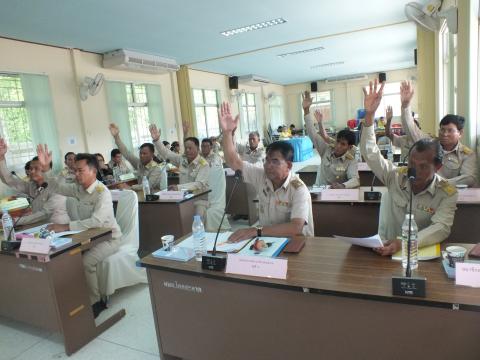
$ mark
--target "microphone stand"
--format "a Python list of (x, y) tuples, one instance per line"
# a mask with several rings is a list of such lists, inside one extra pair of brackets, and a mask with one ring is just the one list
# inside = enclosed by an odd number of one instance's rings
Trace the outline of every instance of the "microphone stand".
[(411, 250), (411, 230), (412, 212), (413, 190), (413, 182), (415, 178), (415, 174), (411, 173), (410, 168), (409, 170), (409, 174), (410, 190), (409, 217), (409, 227), (408, 231), (407, 248), (407, 262), (406, 273), (406, 277), (410, 278), (411, 276), (411, 263), (410, 265), (411, 258), (410, 254)]

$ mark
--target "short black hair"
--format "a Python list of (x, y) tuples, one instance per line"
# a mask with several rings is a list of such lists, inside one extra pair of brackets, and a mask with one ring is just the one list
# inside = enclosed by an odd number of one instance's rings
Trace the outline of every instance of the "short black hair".
[(173, 151), (175, 147), (180, 146), (179, 142), (177, 141), (173, 141), (171, 145), (170, 150)]
[(120, 150), (116, 148), (114, 149), (112, 149), (111, 152), (111, 158), (113, 159), (116, 155), (121, 154)]
[[(27, 162), (25, 166), (25, 170), (27, 170), (27, 163), (30, 169), (31, 163), (31, 162), (35, 161), (39, 161), (39, 160), (38, 156), (36, 156), (32, 158), (31, 161)], [(50, 170), (53, 166), (53, 161), (51, 161), (49, 165), (50, 165)]]
[(162, 141), (163, 145), (167, 147), (168, 146), (171, 144), (167, 141)]
[(211, 145), (209, 146), (213, 146), (213, 144), (212, 140), (208, 138), (204, 138), (202, 141), (202, 143), (208, 143)]
[(440, 126), (444, 125), (453, 124), (456, 126), (459, 131), (463, 129), (464, 127), (465, 119), (464, 117), (459, 115), (447, 114), (448, 115), (444, 116), (440, 122)]
[(198, 138), (194, 137), (188, 137), (184, 139), (184, 143), (188, 141), (192, 141), (196, 146), (198, 149), (200, 145)]
[(77, 155), (76, 153), (75, 159), (76, 163), (78, 161), (85, 160), (88, 167), (95, 169), (98, 172), (99, 167), (98, 162), (96, 155), (87, 153), (78, 153)]
[(294, 157), (294, 149), (292, 145), (288, 142), (284, 141), (275, 141), (267, 146), (266, 151), (267, 155), (268, 154), (275, 151), (279, 151), (282, 155), (285, 160), (288, 161), (292, 162)]
[(98, 156), (101, 157), (104, 162), (105, 160), (102, 154), (100, 153), (96, 153), (94, 154), (97, 158)]
[(427, 138), (423, 138), (414, 143), (410, 149), (408, 154), (410, 158), (411, 151), (415, 150), (418, 152), (424, 152), (430, 150), (434, 152), (434, 161), (435, 165), (441, 165), (443, 161), (443, 150), (440, 143), (437, 139)]
[(72, 154), (75, 155), (75, 153), (73, 152), (67, 152), (64, 157), (65, 162), (66, 161), (68, 156)]
[(142, 150), (144, 148), (148, 148), (153, 154), (155, 151), (155, 149), (153, 144), (151, 143), (143, 143), (139, 148), (139, 150)]
[(348, 145), (354, 145), (355, 143), (356, 138), (354, 133), (351, 131), (347, 129), (346, 129), (339, 131), (337, 135), (337, 141), (344, 140), (348, 141)]
[(31, 161), (27, 161), (29, 162), (26, 162), (25, 167), (24, 166), (25, 172), (26, 172), (30, 170)]

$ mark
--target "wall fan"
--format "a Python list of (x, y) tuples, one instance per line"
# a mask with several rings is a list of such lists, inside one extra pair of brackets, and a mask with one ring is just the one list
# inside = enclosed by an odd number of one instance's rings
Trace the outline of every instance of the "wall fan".
[(95, 96), (100, 90), (103, 84), (104, 80), (104, 76), (102, 73), (98, 73), (95, 77), (96, 78), (85, 77), (83, 82), (80, 86), (79, 91), (81, 100), (83, 101), (87, 100), (88, 96)]
[(424, 7), (422, 4), (415, 2), (410, 2), (405, 5), (405, 14), (408, 19), (415, 22), (418, 25), (430, 31), (437, 31), (441, 29), (442, 19), (445, 19), (450, 33), (456, 34), (458, 31), (458, 12), (456, 7), (451, 7), (445, 10), (439, 11), (443, 1), (437, 0), (428, 2)]

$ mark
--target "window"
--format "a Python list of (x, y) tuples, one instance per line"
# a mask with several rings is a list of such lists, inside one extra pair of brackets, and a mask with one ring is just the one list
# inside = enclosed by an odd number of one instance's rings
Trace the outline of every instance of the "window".
[(255, 93), (241, 93), (240, 105), (242, 122), (242, 129), (245, 134), (247, 134), (254, 131), (258, 131), (256, 110)]
[(25, 105), (20, 76), (14, 75), (0, 74), (0, 135), (4, 138), (8, 145), (7, 160), (10, 167), (17, 169), (23, 169), (25, 163), (35, 156), (35, 147), (32, 139), (30, 126)]
[[(375, 114), (375, 118), (385, 117), (386, 110), (387, 106), (392, 106), (393, 116), (401, 116), (400, 86), (402, 84), (399, 82), (392, 83), (385, 83), (383, 91), (383, 96), (379, 106)], [(369, 88), (365, 87), (367, 93)]]
[(270, 125), (272, 130), (276, 130), (280, 125), (284, 125), (285, 118), (284, 117), (283, 100), (281, 96), (275, 95), (269, 99), (270, 121)]
[(132, 144), (134, 148), (138, 148), (142, 144), (146, 142), (151, 142), (151, 137), (149, 131), (149, 124), (150, 124), (147, 98), (146, 91), (146, 86), (141, 84), (134, 84), (130, 83), (125, 85), (126, 87), (129, 121)]
[[(334, 120), (332, 98), (330, 89), (329, 91), (323, 91), (314, 93), (310, 93), (313, 100), (311, 109), (312, 113), (318, 109), (322, 112), (325, 122), (329, 122)], [(300, 100), (303, 101), (302, 95)], [(303, 112), (302, 115), (303, 118)]]
[(220, 126), (218, 122), (218, 98), (216, 90), (193, 89), (193, 101), (195, 104), (195, 118), (197, 122), (197, 135), (200, 141), (205, 138), (213, 136), (218, 136), (220, 133)]

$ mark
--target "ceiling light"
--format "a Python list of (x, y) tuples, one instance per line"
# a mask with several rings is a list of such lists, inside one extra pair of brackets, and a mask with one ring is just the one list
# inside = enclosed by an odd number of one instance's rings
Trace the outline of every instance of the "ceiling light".
[(334, 62), (321, 64), (312, 66), (309, 68), (314, 69), (324, 67), (331, 67), (345, 64), (345, 62), (343, 61), (337, 61), (339, 62)]
[(221, 32), (221, 34), (227, 37), (241, 33), (256, 30), (282, 24), (288, 22), (284, 19), (282, 18), (278, 18), (276, 19), (270, 20), (246, 26), (240, 28), (232, 29)]
[(324, 50), (324, 47), (320, 46), (321, 47), (318, 47), (302, 50), (286, 53), (281, 54), (277, 55), (278, 57), (282, 58), (287, 56), (298, 55), (317, 51)]

